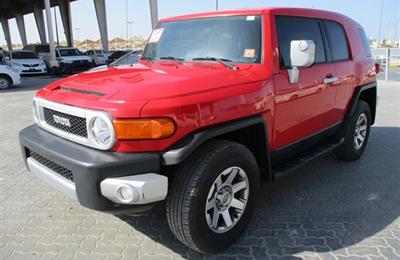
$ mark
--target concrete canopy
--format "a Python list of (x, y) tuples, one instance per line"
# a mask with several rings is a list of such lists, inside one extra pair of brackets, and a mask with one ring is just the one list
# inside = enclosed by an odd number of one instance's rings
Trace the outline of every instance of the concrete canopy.
[[(39, 5), (43, 10), (44, 8), (44, 1), (42, 0), (1, 0), (0, 3), (0, 17), (8, 19), (9, 19), (15, 18), (16, 14), (20, 14), (24, 15), (26, 14), (33, 13), (34, 9), (34, 7)], [(59, 4), (59, 0), (52, 0), (50, 1), (51, 7), (60, 5)], [(77, 1), (75, 0), (70, 0), (70, 2)]]

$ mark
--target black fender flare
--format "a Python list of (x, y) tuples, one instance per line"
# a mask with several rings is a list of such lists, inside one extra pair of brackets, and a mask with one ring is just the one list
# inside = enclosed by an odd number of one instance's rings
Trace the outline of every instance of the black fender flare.
[(163, 165), (174, 165), (178, 164), (182, 162), (188, 157), (198, 148), (203, 144), (209, 140), (213, 138), (255, 125), (263, 124), (265, 135), (265, 142), (266, 154), (267, 158), (265, 158), (267, 170), (269, 175), (273, 174), (272, 173), (271, 168), (270, 157), (270, 153), (268, 143), (268, 131), (267, 124), (261, 114), (254, 116), (237, 120), (223, 123), (201, 129), (188, 135), (179, 141), (161, 154), (162, 162)]
[[(364, 85), (363, 85), (357, 88), (356, 89), (353, 95), (352, 99), (345, 117), (345, 122), (346, 122), (351, 118), (355, 111), (358, 102), (362, 93), (367, 90), (373, 89), (377, 90), (377, 82), (375, 81)], [(375, 101), (375, 105), (374, 107), (370, 107), (372, 115), (372, 120), (371, 124), (372, 126), (375, 122), (376, 113), (377, 95), (377, 91), (375, 91), (375, 96), (373, 97)]]

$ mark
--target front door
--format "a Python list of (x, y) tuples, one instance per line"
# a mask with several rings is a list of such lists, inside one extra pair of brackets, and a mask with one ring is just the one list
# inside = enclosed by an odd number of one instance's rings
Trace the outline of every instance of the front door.
[[(325, 39), (322, 33), (322, 22), (318, 19), (298, 18), (283, 16), (278, 16), (276, 20), (280, 60), (280, 71), (274, 75), (275, 87), (275, 124), (274, 143), (273, 148), (278, 149), (307, 137), (332, 125), (336, 122), (334, 107), (336, 91), (336, 82), (330, 83), (329, 79), (335, 77), (335, 64), (328, 62)], [(288, 74), (288, 69), (291, 68), (290, 59), (290, 42), (294, 40), (313, 40), (316, 46), (316, 53), (315, 64), (308, 68), (300, 68), (299, 79), (298, 83), (294, 84), (290, 84)]]

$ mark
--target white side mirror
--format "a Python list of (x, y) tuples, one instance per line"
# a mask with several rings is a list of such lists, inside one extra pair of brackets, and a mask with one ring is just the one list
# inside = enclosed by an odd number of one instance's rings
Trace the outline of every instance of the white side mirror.
[(290, 59), (292, 68), (288, 70), (290, 82), (292, 84), (298, 83), (299, 76), (299, 72), (298, 68), (309, 67), (314, 64), (315, 60), (315, 43), (311, 40), (297, 40), (295, 41), (291, 41), (290, 54)]

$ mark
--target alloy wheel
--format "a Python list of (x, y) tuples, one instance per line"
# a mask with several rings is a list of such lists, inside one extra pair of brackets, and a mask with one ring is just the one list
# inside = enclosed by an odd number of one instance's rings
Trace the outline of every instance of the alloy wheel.
[(248, 178), (244, 170), (239, 167), (231, 167), (224, 170), (215, 180), (208, 194), (205, 211), (207, 223), (211, 230), (217, 233), (224, 233), (228, 231), (236, 225), (246, 209), (249, 193), (249, 183)]
[(357, 150), (361, 149), (365, 141), (366, 135), (367, 137), (368, 123), (368, 119), (366, 114), (365, 113), (361, 113), (357, 120), (355, 129), (354, 134), (354, 148)]

